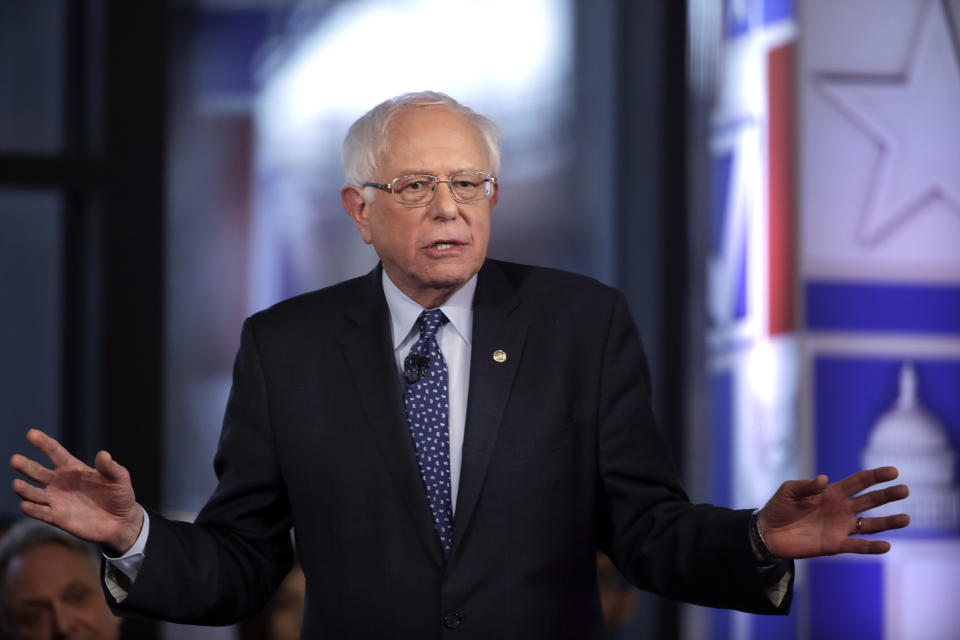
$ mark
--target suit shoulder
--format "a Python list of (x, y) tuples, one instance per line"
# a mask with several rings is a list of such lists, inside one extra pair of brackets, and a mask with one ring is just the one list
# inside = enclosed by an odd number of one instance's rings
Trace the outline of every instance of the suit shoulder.
[(344, 307), (350, 305), (363, 295), (365, 288), (371, 286), (370, 274), (341, 282), (324, 288), (293, 296), (255, 313), (249, 318), (250, 322), (262, 327), (288, 327), (301, 324), (326, 326), (332, 318), (340, 316)]
[(589, 303), (609, 303), (623, 295), (620, 291), (589, 276), (554, 268), (535, 266), (509, 262), (493, 261), (515, 288), (520, 299), (535, 299), (552, 300), (574, 305)]

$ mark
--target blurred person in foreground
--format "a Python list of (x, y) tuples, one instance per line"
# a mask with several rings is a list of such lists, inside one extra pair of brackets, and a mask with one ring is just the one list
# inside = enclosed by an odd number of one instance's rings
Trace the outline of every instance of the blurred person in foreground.
[(304, 609), (306, 590), (305, 577), (299, 564), (295, 564), (279, 586), (264, 609), (256, 617), (243, 621), (239, 626), (239, 640), (295, 640), (300, 639)]
[(569, 639), (601, 638), (603, 630), (595, 551), (604, 551), (631, 583), (673, 599), (758, 613), (788, 612), (796, 558), (843, 553), (884, 553), (890, 544), (861, 536), (906, 526), (908, 516), (860, 517), (859, 513), (907, 496), (906, 485), (869, 490), (897, 476), (892, 466), (862, 471), (832, 484), (823, 476), (784, 483), (762, 509), (740, 511), (689, 502), (652, 412), (646, 358), (622, 293), (583, 276), (486, 258), (492, 215), (499, 196), (499, 147), (495, 125), (442, 93), (423, 92), (383, 102), (353, 124), (344, 143), (343, 206), (381, 261), (371, 273), (279, 304), (246, 320), (214, 466), (220, 483), (194, 524), (172, 522), (136, 503), (129, 472), (104, 451), (89, 468), (44, 433), (31, 429), (26, 437), (53, 463), (51, 468), (18, 454), (10, 462), (28, 481), (13, 480), (25, 513), (102, 544), (109, 556), (103, 574), (115, 610), (197, 624), (226, 624), (248, 616), (262, 607), (292, 565), (291, 525), (308, 587), (302, 637), (364, 638)]
[(636, 594), (632, 586), (619, 572), (608, 557), (603, 552), (597, 552), (598, 583), (605, 628), (604, 635), (604, 640), (618, 640), (634, 612), (636, 603)]
[(111, 613), (100, 585), (99, 572), (101, 555), (95, 547), (60, 530), (35, 520), (22, 520), (12, 526), (0, 541), (0, 622), (6, 637), (12, 640), (118, 640), (121, 620)]

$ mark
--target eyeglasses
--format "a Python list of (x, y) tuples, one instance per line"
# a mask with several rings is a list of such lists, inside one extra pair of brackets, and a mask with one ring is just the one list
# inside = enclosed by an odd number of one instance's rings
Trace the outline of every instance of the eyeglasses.
[(395, 200), (402, 205), (414, 207), (426, 205), (433, 201), (439, 183), (447, 183), (455, 200), (462, 203), (476, 202), (490, 197), (498, 179), (484, 172), (465, 171), (453, 174), (447, 179), (440, 179), (431, 175), (410, 175), (399, 177), (387, 184), (368, 182), (363, 183), (362, 187), (372, 187), (391, 192)]

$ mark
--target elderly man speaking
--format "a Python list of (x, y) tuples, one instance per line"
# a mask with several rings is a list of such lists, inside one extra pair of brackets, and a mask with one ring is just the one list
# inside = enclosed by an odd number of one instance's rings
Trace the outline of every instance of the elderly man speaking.
[(826, 477), (786, 482), (761, 510), (750, 512), (688, 502), (650, 408), (648, 366), (622, 294), (583, 276), (486, 259), (492, 212), (498, 200), (498, 141), (493, 123), (443, 94), (426, 92), (400, 96), (374, 108), (351, 127), (342, 151), (348, 181), (340, 195), (364, 242), (373, 244), (381, 263), (367, 275), (281, 303), (245, 321), (215, 464), (219, 485), (194, 524), (172, 522), (136, 503), (128, 472), (103, 451), (90, 469), (43, 433), (31, 430), (27, 438), (52, 461), (52, 469), (16, 454), (11, 465), (33, 483), (14, 480), (25, 513), (102, 544), (107, 552), (105, 581), (116, 610), (189, 623), (224, 624), (251, 615), (261, 607), (294, 561), (290, 527), (308, 584), (303, 638), (599, 639), (603, 629), (596, 574), (596, 550), (603, 550), (634, 585), (680, 600), (759, 613), (786, 613), (792, 596), (793, 558), (842, 553), (884, 553), (890, 544), (860, 536), (907, 525), (908, 516), (858, 517), (859, 513), (908, 495), (904, 485), (864, 492), (898, 475), (892, 467), (864, 471), (829, 485)]

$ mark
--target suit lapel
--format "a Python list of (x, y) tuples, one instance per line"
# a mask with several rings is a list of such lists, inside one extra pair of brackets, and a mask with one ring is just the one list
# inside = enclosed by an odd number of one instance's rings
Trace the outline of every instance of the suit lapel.
[[(514, 312), (519, 302), (512, 286), (496, 262), (488, 260), (480, 272), (473, 308), (473, 338), (471, 350), (470, 380), (461, 472), (451, 554), (456, 554), (458, 545), (468, 528), (473, 516), (499, 430), (503, 413), (522, 353), (527, 326)], [(501, 362), (493, 354), (501, 350), (507, 358)]]
[(402, 409), (402, 400), (393, 352), (388, 310), (382, 290), (381, 267), (377, 266), (368, 276), (360, 293), (351, 304), (345, 305), (345, 327), (340, 336), (340, 343), (357, 391), (360, 405), (372, 430), (384, 462), (422, 540), (437, 563), (442, 565), (443, 561), (419, 471), (415, 453)]

